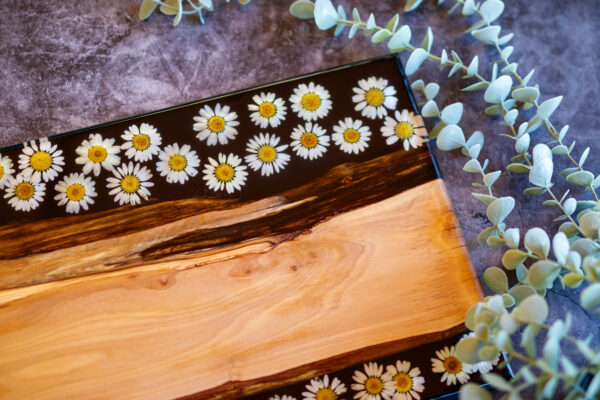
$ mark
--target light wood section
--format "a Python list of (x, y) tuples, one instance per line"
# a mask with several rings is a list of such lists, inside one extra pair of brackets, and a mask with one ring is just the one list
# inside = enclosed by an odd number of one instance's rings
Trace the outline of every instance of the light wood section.
[(199, 266), (193, 258), (162, 262), (113, 272), (0, 291), (0, 399), (171, 399), (196, 393), (199, 397), (232, 396), (264, 387), (293, 379), (294, 373), (317, 360), (336, 359), (337, 367), (344, 366), (355, 352), (367, 347), (411, 341), (414, 337), (442, 332), (462, 323), (467, 308), (482, 297), (479, 284), (474, 274), (442, 181), (434, 180), (378, 202), (338, 215), (307, 230), (285, 238), (262, 238), (204, 256)]

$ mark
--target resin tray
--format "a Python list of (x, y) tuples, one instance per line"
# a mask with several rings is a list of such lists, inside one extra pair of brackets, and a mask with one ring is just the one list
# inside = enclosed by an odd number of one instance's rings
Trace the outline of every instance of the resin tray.
[(335, 399), (366, 398), (373, 392), (387, 398), (430, 398), (451, 392), (492, 364), (462, 365), (454, 356), (454, 344), (462, 332), (466, 310), (482, 296), (445, 188), (422, 136), (426, 134), (397, 59), (386, 57), (341, 67), (20, 145), (0, 151), (0, 395), (3, 399), (96, 398), (158, 399), (195, 398)]

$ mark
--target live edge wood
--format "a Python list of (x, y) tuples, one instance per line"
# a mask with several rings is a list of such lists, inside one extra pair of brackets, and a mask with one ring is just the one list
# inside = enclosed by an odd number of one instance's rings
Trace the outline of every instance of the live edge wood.
[[(373, 198), (369, 204), (334, 215), (300, 231), (274, 230), (275, 234), (204, 249), (196, 254), (188, 246), (173, 259), (160, 253), (160, 242), (147, 257), (137, 256), (138, 265), (126, 269), (0, 291), (0, 399), (107, 399), (150, 399), (234, 397), (344, 366), (357, 360), (396, 351), (423, 338), (434, 339), (461, 325), (468, 307), (482, 297), (441, 180), (431, 180), (383, 199)], [(275, 198), (242, 205), (239, 214), (230, 218), (254, 220), (280, 206), (289, 211), (310, 204), (311, 199), (291, 199), (291, 203)], [(206, 228), (231, 224), (216, 212), (202, 221)], [(120, 243), (115, 239), (103, 248), (107, 253)], [(177, 221), (167, 228), (182, 233)], [(127, 264), (134, 251), (126, 254), (123, 262)]]

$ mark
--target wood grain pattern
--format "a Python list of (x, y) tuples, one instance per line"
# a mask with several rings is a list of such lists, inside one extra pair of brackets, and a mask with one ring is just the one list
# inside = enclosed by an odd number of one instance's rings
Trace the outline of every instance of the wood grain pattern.
[(262, 200), (220, 199), (195, 198), (166, 202), (140, 207), (126, 207), (94, 214), (57, 218), (28, 223), (0, 226), (0, 289), (4, 289), (116, 270), (161, 261), (195, 257), (200, 264), (204, 255), (210, 257), (222, 247), (239, 247), (241, 242), (260, 242), (267, 246), (273, 247), (337, 213), (341, 213), (378, 201), (435, 178), (429, 154), (425, 149), (412, 152), (398, 151), (360, 163), (344, 163), (325, 172), (319, 179), (287, 190)]
[[(462, 324), (467, 307), (480, 299), (481, 291), (473, 272), (442, 182), (436, 179), (388, 198), (330, 217), (292, 236), (259, 238), (172, 260), (167, 258), (130, 269), (0, 291), (0, 397), (4, 399), (98, 398), (155, 399), (175, 398), (192, 395), (196, 398), (229, 397), (278, 384), (340, 366), (365, 356), (355, 351), (371, 347), (383, 353), (397, 349), (423, 335), (438, 334)], [(312, 364), (316, 360), (336, 360), (332, 363)], [(214, 215), (213, 225), (220, 219)]]

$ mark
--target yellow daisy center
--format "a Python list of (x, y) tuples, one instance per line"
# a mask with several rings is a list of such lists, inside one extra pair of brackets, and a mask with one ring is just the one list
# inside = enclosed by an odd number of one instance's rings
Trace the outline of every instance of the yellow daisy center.
[(171, 170), (176, 171), (181, 171), (185, 169), (187, 165), (187, 161), (185, 157), (182, 155), (177, 154), (170, 157), (169, 162), (169, 166)]
[(343, 134), (344, 136), (344, 140), (349, 143), (354, 143), (358, 142), (360, 138), (360, 134), (357, 130), (353, 129), (346, 129)]
[(409, 139), (412, 137), (414, 133), (414, 129), (412, 124), (408, 122), (404, 121), (398, 123), (395, 127), (395, 135), (402, 139)]
[(140, 186), (140, 182), (138, 178), (132, 175), (126, 175), (121, 181), (121, 187), (124, 192), (129, 193), (135, 193), (138, 189)]
[(23, 183), (19, 183), (16, 187), (15, 192), (18, 198), (22, 200), (27, 200), (31, 198), (34, 194), (34, 189), (33, 185), (27, 182), (21, 182)]
[(98, 145), (91, 147), (88, 152), (88, 157), (92, 162), (99, 163), (103, 162), (106, 159), (107, 153), (106, 149), (102, 146)]
[(230, 181), (234, 178), (235, 172), (233, 167), (227, 164), (221, 164), (216, 168), (215, 173), (216, 178), (221, 181), (226, 182)]
[(276, 112), (277, 109), (273, 102), (265, 102), (261, 104), (260, 103), (259, 110), (260, 115), (266, 118), (270, 118), (274, 116)]
[(213, 116), (209, 118), (208, 123), (208, 127), (212, 132), (219, 133), (223, 131), (226, 123), (224, 118), (220, 116)]
[(84, 197), (86, 193), (85, 189), (82, 184), (77, 183), (73, 184), (72, 184), (67, 187), (66, 194), (67, 198), (71, 201), (80, 201)]
[(453, 356), (450, 356), (443, 361), (443, 366), (446, 371), (451, 374), (455, 374), (459, 373), (462, 369), (462, 362), (457, 358)]
[(33, 169), (37, 171), (44, 171), (50, 168), (53, 160), (51, 155), (47, 152), (43, 151), (37, 151), (31, 156), (30, 160), (30, 164)]
[(382, 105), (384, 100), (384, 96), (383, 92), (379, 89), (369, 89), (365, 94), (365, 101), (371, 106), (377, 107)]
[(315, 400), (336, 400), (337, 398), (337, 394), (331, 389), (326, 387), (318, 390), (315, 395)]
[(4, 173), (4, 168), (1, 164), (0, 166), (0, 179), (3, 177)]
[(133, 137), (132, 142), (133, 145), (137, 150), (142, 151), (146, 149), (150, 146), (150, 139), (147, 135), (143, 134), (138, 134)]
[(320, 107), (321, 103), (321, 99), (317, 94), (313, 93), (307, 93), (302, 96), (301, 103), (303, 108), (310, 111), (314, 111), (318, 109)]
[(262, 161), (267, 163), (271, 162), (275, 160), (277, 156), (277, 152), (275, 148), (272, 146), (268, 145), (264, 145), (259, 148), (258, 153), (258, 158)]
[(301, 143), (303, 147), (308, 148), (314, 148), (318, 143), (318, 139), (316, 135), (311, 132), (307, 132), (302, 135), (301, 139)]
[(412, 387), (413, 382), (412, 379), (409, 374), (401, 372), (397, 373), (393, 378), (396, 384), (396, 391), (401, 393), (405, 393), (409, 391)]
[(373, 394), (378, 394), (382, 392), (383, 388), (383, 383), (381, 379), (374, 377), (370, 377), (366, 380), (365, 384), (365, 388), (368, 393)]

